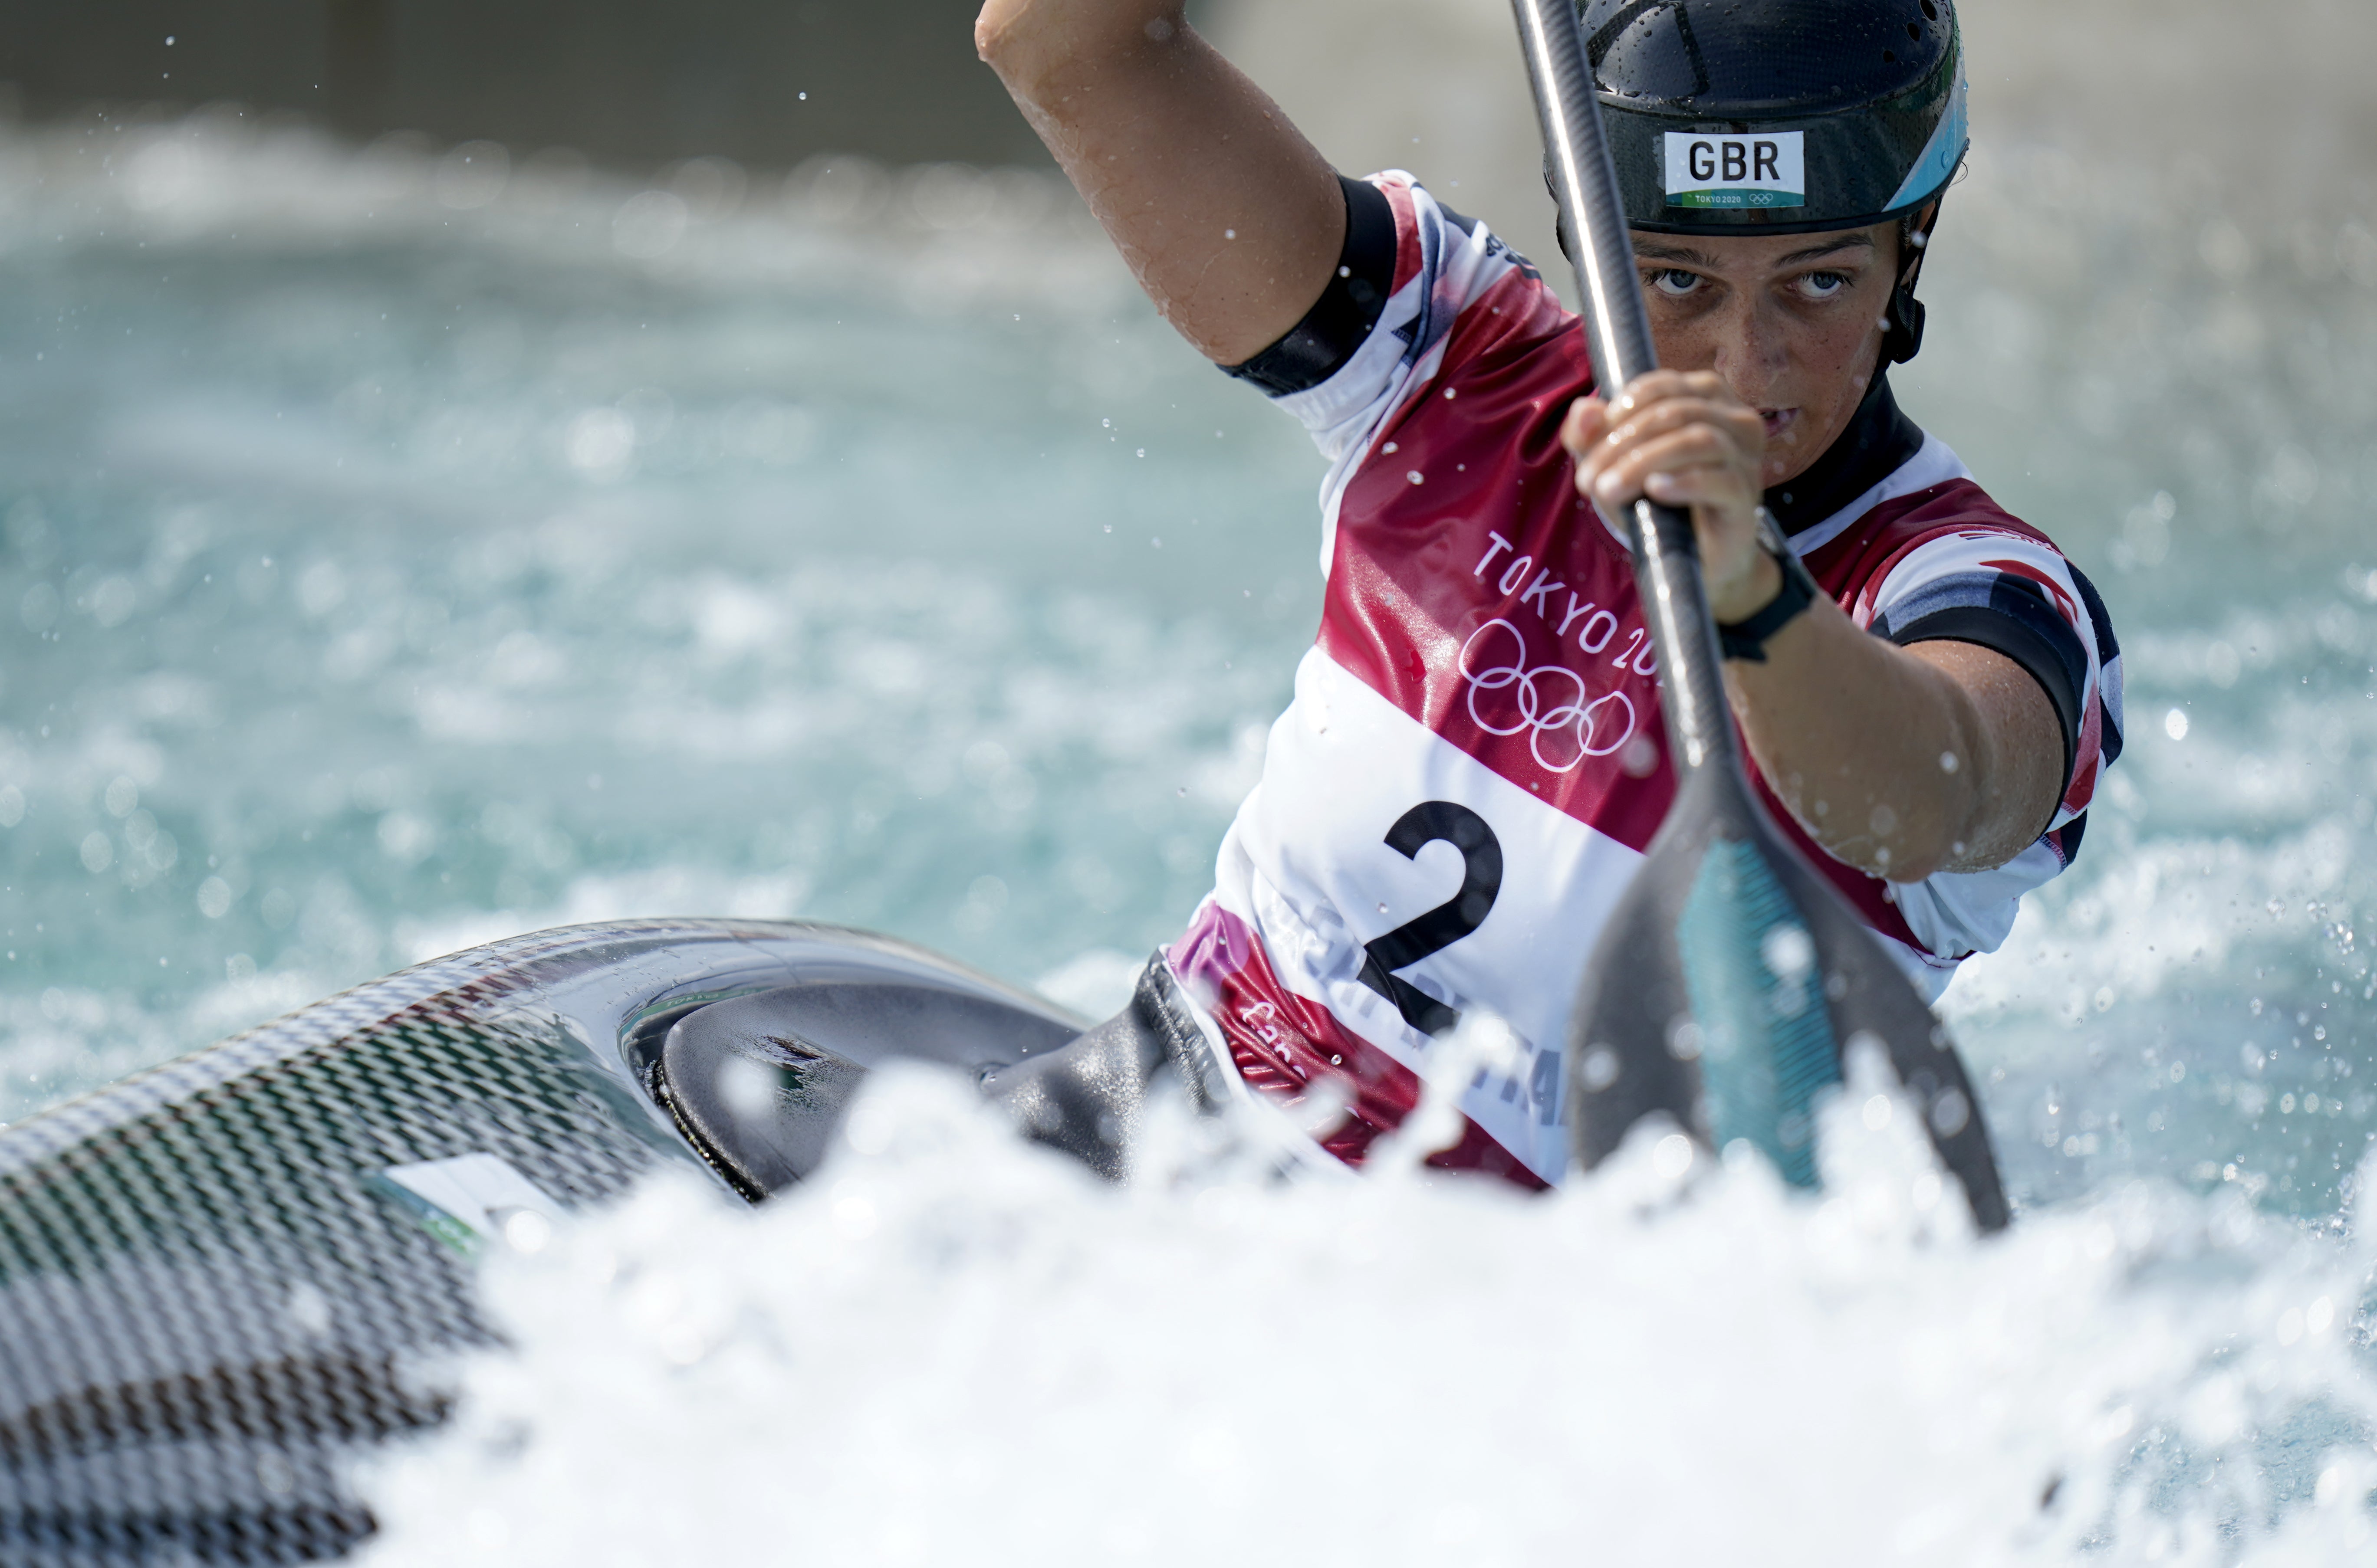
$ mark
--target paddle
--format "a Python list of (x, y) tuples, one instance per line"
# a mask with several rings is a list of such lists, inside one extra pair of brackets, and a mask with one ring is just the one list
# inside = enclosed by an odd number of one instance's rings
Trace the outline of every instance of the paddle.
[[(1923, 1111), (1928, 1134), (1984, 1230), (2001, 1229), (2010, 1218), (1987, 1131), (1959, 1057), (1920, 996), (1834, 888), (1775, 829), (1750, 789), (1737, 745), (1689, 515), (1642, 501), (1630, 516), (1637, 583), (1656, 654), (1678, 795), (1586, 968), (1567, 1047), (1571, 1150), (1587, 1169), (1611, 1154), (1640, 1118), (1660, 1111), (1716, 1148), (1746, 1138), (1797, 1185), (1817, 1184), (1813, 1107), (1820, 1091), (1840, 1081), (1843, 1049), (1868, 1038), (1881, 1048)], [(1599, 385), (1613, 391), (1656, 366), (1654, 345), (1572, 0), (1512, 0), (1583, 307), (1583, 324)]]

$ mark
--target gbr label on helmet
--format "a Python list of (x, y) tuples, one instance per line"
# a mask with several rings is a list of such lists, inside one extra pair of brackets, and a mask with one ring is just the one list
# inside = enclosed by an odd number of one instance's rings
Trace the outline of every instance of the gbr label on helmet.
[(1689, 208), (1782, 208), (1806, 205), (1802, 131), (1742, 134), (1670, 132), (1665, 133), (1665, 188), (1667, 206)]

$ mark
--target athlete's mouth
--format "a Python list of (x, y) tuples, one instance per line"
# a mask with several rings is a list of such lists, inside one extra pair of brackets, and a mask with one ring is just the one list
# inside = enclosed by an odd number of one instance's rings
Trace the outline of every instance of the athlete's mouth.
[(1796, 408), (1762, 409), (1760, 412), (1767, 442), (1774, 443), (1795, 425), (1799, 412)]

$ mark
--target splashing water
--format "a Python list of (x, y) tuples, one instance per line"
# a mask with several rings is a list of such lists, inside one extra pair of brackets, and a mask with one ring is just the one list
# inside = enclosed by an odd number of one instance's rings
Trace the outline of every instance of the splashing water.
[[(1537, 1203), (1466, 1183), (1272, 1182), (1266, 1132), (1175, 1124), (1133, 1186), (1100, 1189), (1012, 1143), (930, 1081), (885, 1081), (825, 1180), (756, 1216), (675, 1185), (569, 1229), (493, 1281), (520, 1355), (479, 1366), (455, 1437), (372, 1478), (391, 1562), (677, 1560), (712, 1550), (836, 1562), (1233, 1557), (1619, 1561), (2332, 1562), (2366, 1554), (2371, 1420), (2363, 1156), (2377, 1112), (2369, 1025), (2377, 556), (2366, 540), (2377, 254), (2365, 192), (2274, 215), (2192, 164), (2082, 162), (1997, 119), (1925, 274), (1932, 336), (1899, 393), (2011, 508), (2052, 531), (2104, 589), (2126, 644), (2132, 730), (2079, 862), (1947, 996), (2023, 1218), (2007, 1239), (1977, 1245), (1896, 1144), (1905, 1116), (1858, 1084), (1834, 1107), (1830, 1196), (1788, 1202), (1759, 1170), (1695, 1171), (1651, 1139), (1613, 1177)], [(889, 928), (1100, 1010), (1195, 901), (1313, 619), (1311, 458), (1298, 434), (1175, 344), (1070, 205), (1033, 176), (818, 166), (780, 196), (704, 164), (639, 190), (548, 158), (460, 167), (400, 139), (361, 151), (211, 113), (112, 132), (0, 130), (0, 1117), (27, 1111), (416, 957), (536, 924), (638, 913), (806, 915)]]
[(2374, 1255), (2363, 1230), (2315, 1241), (2256, 1214), (2234, 1188), (2208, 1205), (2139, 1182), (2030, 1220), (2001, 1242), (1978, 1246), (1873, 1061), (1825, 1111), (1826, 1201), (1794, 1200), (1761, 1163), (1695, 1174), (1684, 1139), (1647, 1130), (1601, 1179), (1538, 1202), (1474, 1180), (1418, 1181), (1410, 1163), (1368, 1180), (1270, 1181), (1265, 1128), (1165, 1119), (1132, 1184), (1111, 1190), (1056, 1157), (1023, 1147), (956, 1082), (918, 1071), (883, 1075), (854, 1113), (832, 1175), (754, 1215), (690, 1180), (670, 1182), (495, 1274), (493, 1297), (523, 1348), (476, 1365), (459, 1431), (371, 1471), (366, 1485), (388, 1527), (372, 1565), (747, 1560), (801, 1562), (2308, 1562), (2369, 1550), (2377, 1383), (2344, 1323)]

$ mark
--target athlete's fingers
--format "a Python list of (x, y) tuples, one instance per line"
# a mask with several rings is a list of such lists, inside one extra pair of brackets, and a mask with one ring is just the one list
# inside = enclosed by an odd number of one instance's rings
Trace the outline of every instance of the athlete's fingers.
[(1735, 534), (1755, 535), (1755, 503), (1731, 470), (1714, 465), (1661, 469), (1647, 476), (1636, 493), (1659, 505), (1691, 510), (1702, 523), (1723, 529), (1728, 537)]
[(1595, 493), (1593, 487), (1607, 452), (1604, 440), (1610, 417), (1609, 405), (1597, 396), (1576, 398), (1562, 424), (1561, 439), (1573, 462), (1573, 481), (1579, 493), (1589, 499)]
[(1601, 442), (1606, 445), (1626, 445), (1636, 430), (1647, 434), (1693, 421), (1707, 421), (1732, 434), (1751, 469), (1762, 469), (1765, 457), (1765, 425), (1758, 411), (1742, 401), (1714, 372), (1680, 372), (1661, 370), (1639, 377), (1605, 416)]
[(1627, 455), (1649, 448), (1653, 444), (1685, 432), (1699, 432), (1749, 475), (1760, 473), (1763, 463), (1762, 423), (1748, 428), (1704, 407), (1680, 402), (1662, 406), (1619, 427), (1602, 437), (1594, 455), (1595, 470), (1610, 469), (1627, 458)]
[(1721, 394), (1722, 388), (1712, 376), (1661, 370), (1644, 374), (1604, 407), (1596, 439), (1601, 447), (1623, 447), (1645, 436), (1713, 417), (1719, 402), (1696, 382), (1705, 380)]
[[(1630, 462), (1632, 455), (1647, 448), (1651, 444), (1682, 433), (1694, 432), (1728, 452), (1749, 472), (1755, 472), (1760, 459), (1759, 449), (1744, 445), (1744, 433), (1738, 426), (1710, 415), (1710, 410), (1690, 398), (1666, 401), (1603, 431), (1592, 418), (1576, 418), (1568, 434), (1580, 438), (1571, 446), (1579, 466), (1579, 482), (1594, 494), (1603, 474)], [(1610, 410), (1597, 410), (1602, 422), (1607, 424)]]
[[(1629, 506), (1641, 495), (1674, 506), (1714, 506), (1730, 514), (1730, 529), (1753, 528), (1762, 484), (1758, 458), (1741, 449), (1739, 437), (1710, 421), (1693, 421), (1650, 435), (1634, 429), (1622, 445), (1602, 441), (1590, 460), (1578, 464), (1578, 490), (1607, 508)], [(1654, 482), (1657, 474), (1677, 473), (1686, 468), (1708, 468), (1722, 478), (1699, 478), (1686, 490)]]
[(1738, 456), (1723, 439), (1704, 426), (1696, 425), (1654, 436), (1617, 453), (1596, 467), (1595, 493), (1605, 499), (1614, 499), (1613, 492), (1621, 489), (1639, 492), (1652, 476), (1662, 471), (1704, 467), (1739, 473)]
[(1590, 447), (1603, 437), (1608, 428), (1609, 410), (1605, 400), (1595, 395), (1574, 399), (1564, 420), (1561, 434), (1562, 443), (1573, 457), (1583, 459)]
[(1600, 438), (1605, 445), (1621, 446), (1643, 437), (1690, 424), (1705, 424), (1721, 431), (1741, 450), (1746, 459), (1755, 463), (1763, 454), (1763, 423), (1755, 411), (1736, 400), (1681, 396), (1645, 406), (1608, 425)]
[(1756, 505), (1751, 493), (1726, 465), (1709, 464), (1664, 468), (1642, 477), (1638, 482), (1611, 484), (1595, 489), (1592, 498), (1607, 510), (1619, 510), (1639, 499), (1708, 513), (1730, 531), (1755, 531)]
[(1693, 523), (1712, 605), (1748, 609), (1758, 597), (1759, 559), (1757, 509), (1760, 490), (1758, 448), (1744, 450), (1740, 422), (1680, 397), (1642, 410), (1617, 431), (1615, 441), (1606, 436), (1579, 456), (1577, 480), (1580, 491), (1612, 513), (1646, 495), (1654, 502), (1688, 509)]
[(1763, 550), (1760, 547), (1756, 493), (1731, 464), (1699, 464), (1666, 468), (1646, 476), (1645, 492), (1654, 502), (1684, 509), (1691, 519), (1701, 560), (1703, 584), (1712, 608), (1724, 619), (1739, 619), (1772, 595), (1761, 593)]
[[(1705, 396), (1708, 387), (1721, 388), (1721, 383), (1710, 373), (1687, 373), (1666, 369), (1655, 369), (1637, 377), (1624, 387), (1613, 404), (1622, 415), (1668, 398), (1698, 392)], [(1695, 376), (1706, 383), (1707, 386), (1695, 386)]]
[(1714, 513), (1730, 522), (1738, 519), (1754, 522), (1754, 501), (1738, 475), (1727, 466), (1706, 465), (1662, 469), (1647, 475), (1642, 490), (1649, 499), (1663, 505)]
[(1715, 373), (1659, 370), (1647, 373), (1628, 386), (1612, 405), (1620, 420), (1669, 401), (1690, 399), (1756, 418), (1756, 414)]
[(1642, 438), (1617, 451), (1605, 451), (1591, 468), (1592, 494), (1605, 504), (1622, 505), (1645, 493), (1645, 486), (1654, 474), (1691, 469), (1709, 469), (1725, 474), (1729, 481), (1728, 496), (1751, 505), (1758, 491), (1755, 468), (1727, 434), (1702, 421)]
[(1631, 423), (1652, 421), (1646, 428), (1663, 428), (1678, 421), (1704, 418), (1717, 421), (1749, 440), (1762, 440), (1762, 425), (1755, 410), (1740, 401), (1714, 373), (1662, 371), (1646, 372), (1612, 402), (1598, 394), (1579, 398), (1571, 405), (1563, 430), (1563, 441), (1574, 447), (1595, 436), (1607, 439), (1611, 433)]

